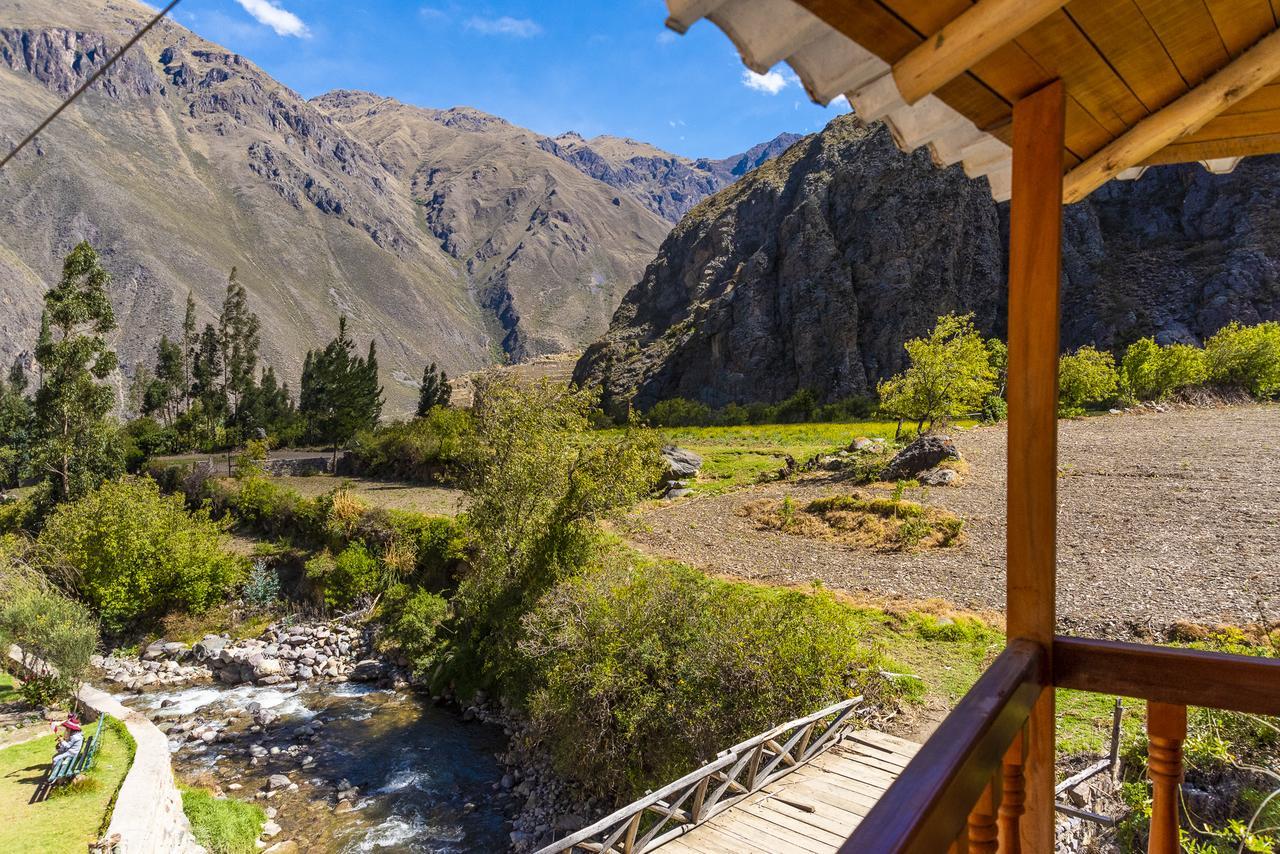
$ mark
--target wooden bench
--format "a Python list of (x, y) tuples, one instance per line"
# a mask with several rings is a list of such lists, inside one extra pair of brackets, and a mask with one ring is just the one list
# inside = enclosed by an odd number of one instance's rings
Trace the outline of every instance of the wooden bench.
[(55, 785), (73, 780), (79, 775), (91, 769), (105, 728), (110, 719), (110, 715), (104, 715), (99, 719), (96, 731), (84, 740), (79, 751), (74, 754), (64, 754), (53, 761), (47, 774), (37, 790), (33, 802), (44, 800)]

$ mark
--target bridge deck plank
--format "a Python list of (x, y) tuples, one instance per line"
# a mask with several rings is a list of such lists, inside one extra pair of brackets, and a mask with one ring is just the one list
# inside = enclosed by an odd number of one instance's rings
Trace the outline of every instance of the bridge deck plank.
[(661, 854), (776, 854), (824, 854), (835, 851), (915, 754), (920, 746), (876, 731), (864, 730), (846, 735), (836, 746), (701, 825), (660, 847)]

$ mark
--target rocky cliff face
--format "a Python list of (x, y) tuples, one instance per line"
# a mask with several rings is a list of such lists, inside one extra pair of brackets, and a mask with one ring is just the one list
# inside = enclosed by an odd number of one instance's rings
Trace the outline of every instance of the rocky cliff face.
[[(630, 402), (643, 409), (664, 398), (683, 396), (711, 404), (781, 400), (803, 387), (829, 398), (872, 392), (876, 382), (904, 368), (903, 341), (928, 331), (939, 313), (972, 311), (986, 333), (1004, 335), (1006, 208), (992, 203), (984, 181), (969, 181), (958, 168), (937, 170), (923, 151), (907, 156), (896, 150), (886, 130), (845, 115), (739, 183), (702, 202), (673, 230), (639, 283), (624, 297), (607, 334), (588, 349), (574, 371), (577, 382), (604, 384), (607, 402), (617, 411)], [(1276, 158), (1254, 158), (1228, 176), (1212, 176), (1195, 166), (1155, 168), (1136, 183), (1114, 182), (1067, 211), (1064, 268), (1063, 344), (1119, 347), (1144, 334), (1165, 342), (1200, 340), (1231, 319), (1253, 322), (1280, 317), (1280, 178)]]
[[(43, 292), (58, 278), (63, 255), (83, 238), (96, 245), (114, 279), (112, 298), (121, 326), (114, 340), (126, 370), (152, 357), (159, 335), (176, 333), (188, 290), (194, 294), (202, 323), (216, 315), (230, 269), (235, 265), (263, 324), (264, 359), (295, 383), (304, 351), (331, 338), (339, 313), (348, 315), (356, 339), (377, 338), (392, 414), (412, 403), (423, 363), (434, 359), (455, 375), (485, 366), (495, 359), (579, 349), (605, 331), (609, 316), (671, 227), (671, 205), (686, 207), (733, 179), (642, 143), (605, 137), (573, 147), (580, 162), (549, 150), (541, 136), (474, 109), (424, 110), (363, 93), (337, 92), (308, 102), (241, 57), (166, 19), (0, 176), (0, 365), (33, 346)], [(0, 0), (0, 145), (12, 145), (107, 59), (152, 13), (132, 0), (65, 0), (56, 4)], [(592, 151), (610, 166), (593, 175)]]

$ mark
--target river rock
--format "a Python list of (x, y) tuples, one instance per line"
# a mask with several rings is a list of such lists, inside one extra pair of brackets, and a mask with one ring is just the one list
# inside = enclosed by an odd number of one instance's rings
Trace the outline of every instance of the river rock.
[(948, 486), (958, 481), (959, 475), (955, 470), (943, 468), (935, 468), (920, 474), (917, 479), (921, 485), (928, 486)]
[(357, 663), (349, 675), (352, 680), (357, 681), (375, 681), (384, 675), (385, 668), (382, 662), (374, 659), (366, 659)]
[(268, 778), (267, 789), (273, 791), (286, 788), (290, 786), (292, 782), (285, 774), (273, 774)]
[(300, 849), (298, 843), (293, 840), (286, 840), (272, 845), (265, 849), (261, 854), (299, 854)]
[(206, 635), (203, 639), (196, 643), (192, 648), (192, 652), (199, 658), (208, 658), (215, 655), (225, 648), (228, 642), (228, 638), (217, 635)]
[(269, 839), (278, 835), (282, 829), (280, 825), (274, 821), (269, 820), (264, 823), (261, 835), (262, 838)]

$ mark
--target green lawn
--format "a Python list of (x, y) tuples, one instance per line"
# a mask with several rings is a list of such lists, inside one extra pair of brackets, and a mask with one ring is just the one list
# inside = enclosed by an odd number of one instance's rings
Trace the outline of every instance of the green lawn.
[(17, 680), (10, 674), (0, 669), (0, 705), (20, 700), (21, 697), (17, 690)]
[[(38, 783), (47, 772), (55, 741), (52, 735), (0, 750), (0, 851), (10, 854), (79, 854), (99, 838), (107, 822), (108, 811), (132, 760), (133, 746), (113, 728), (108, 728), (96, 757), (94, 769), (82, 780), (57, 790), (44, 803), (28, 803)], [(86, 739), (96, 728), (96, 724), (86, 728)]]
[[(881, 437), (892, 440), (898, 425), (893, 421), (864, 421), (844, 423), (816, 423), (676, 428), (663, 428), (659, 430), (665, 442), (693, 450), (703, 457), (704, 465), (698, 480), (692, 487), (698, 493), (719, 494), (755, 483), (760, 475), (777, 471), (789, 455), (800, 464), (819, 453), (830, 453), (846, 447), (857, 437)], [(975, 421), (960, 421), (954, 426), (968, 429)]]

